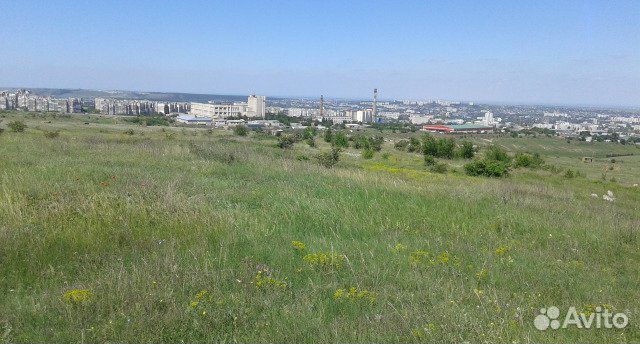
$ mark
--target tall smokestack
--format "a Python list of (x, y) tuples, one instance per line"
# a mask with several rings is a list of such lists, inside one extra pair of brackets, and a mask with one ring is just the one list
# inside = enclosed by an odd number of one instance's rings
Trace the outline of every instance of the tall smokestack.
[(373, 122), (376, 122), (377, 120), (377, 97), (378, 93), (377, 88), (374, 88), (373, 99), (373, 117)]
[(320, 100), (320, 117), (323, 117), (324, 104), (323, 101), (323, 95), (321, 95)]

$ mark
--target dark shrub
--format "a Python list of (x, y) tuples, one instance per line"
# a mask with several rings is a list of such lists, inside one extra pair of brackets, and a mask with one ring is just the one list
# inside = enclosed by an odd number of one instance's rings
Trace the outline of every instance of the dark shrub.
[(308, 137), (305, 141), (308, 145), (308, 146), (313, 148), (316, 147), (316, 142), (314, 137)]
[(47, 138), (52, 139), (59, 137), (59, 131), (49, 131), (45, 130), (44, 132), (44, 136)]
[(401, 141), (397, 141), (394, 145), (394, 147), (398, 150), (404, 151), (408, 149), (407, 148), (409, 144), (409, 140), (399, 140)]
[(421, 144), (419, 139), (413, 137), (409, 139), (409, 144), (407, 147), (407, 151), (410, 152), (420, 152), (421, 148)]
[(460, 145), (458, 150), (459, 152), (459, 156), (465, 159), (470, 159), (474, 157), (475, 151), (472, 143), (468, 141), (462, 141)]
[(452, 159), (454, 155), (455, 144), (455, 140), (452, 138), (441, 138), (437, 140), (437, 152), (435, 156), (441, 158)]
[(532, 155), (527, 153), (516, 153), (513, 164), (517, 168), (521, 167), (532, 168), (538, 168), (544, 165), (544, 160), (537, 153)]
[(436, 162), (433, 156), (429, 155), (425, 155), (424, 157), (425, 165), (427, 166), (431, 166), (435, 165)]
[(319, 164), (327, 168), (330, 168), (337, 164), (339, 160), (340, 153), (340, 149), (336, 147), (334, 147), (329, 151), (323, 152), (317, 155), (317, 159)]
[(440, 173), (446, 173), (448, 169), (448, 165), (446, 163), (438, 162), (439, 163), (435, 163), (430, 169), (431, 172)]
[(296, 141), (294, 136), (289, 134), (284, 134), (278, 137), (278, 147), (282, 148), (283, 149), (287, 149), (292, 147)]
[(323, 138), (325, 142), (330, 143), (333, 141), (333, 133), (331, 128), (327, 128), (324, 133)]
[(242, 125), (238, 125), (234, 127), (233, 131), (235, 135), (242, 136), (247, 136), (249, 132), (248, 128), (246, 126)]
[(422, 144), (421, 148), (424, 155), (437, 156), (438, 152), (437, 143), (437, 139), (432, 136), (432, 135), (427, 133), (423, 135), (422, 140)]
[(332, 142), (335, 147), (341, 148), (345, 148), (349, 147), (349, 144), (348, 139), (344, 132), (340, 131), (336, 133), (335, 134)]
[(493, 160), (502, 162), (506, 163), (510, 163), (511, 162), (511, 158), (503, 148), (493, 145), (487, 149), (487, 150), (485, 154), (485, 158), (489, 160)]
[(10, 130), (14, 132), (24, 132), (27, 127), (27, 126), (24, 122), (16, 120), (8, 123), (7, 125)]
[(508, 164), (504, 162), (500, 161), (487, 159), (476, 159), (471, 162), (464, 165), (465, 172), (469, 175), (474, 176), (501, 177), (508, 173)]

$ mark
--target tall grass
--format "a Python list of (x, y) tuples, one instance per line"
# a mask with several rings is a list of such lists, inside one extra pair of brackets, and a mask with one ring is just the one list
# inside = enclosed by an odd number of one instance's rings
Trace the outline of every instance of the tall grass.
[[(275, 148), (275, 142), (202, 131), (177, 131), (172, 139), (156, 128), (136, 129), (134, 135), (122, 134), (127, 127), (103, 131), (64, 123), (59, 137), (52, 141), (35, 131), (2, 134), (0, 141), (0, 333), (4, 342), (387, 342), (587, 342), (640, 342), (638, 319), (640, 273), (638, 239), (640, 197), (637, 190), (579, 178), (567, 180), (558, 175), (518, 174), (500, 181), (457, 174), (438, 174), (393, 165), (395, 160), (370, 162), (346, 157), (329, 170), (312, 161), (297, 161), (298, 150), (316, 150), (301, 143), (288, 152)], [(601, 303), (628, 313), (631, 324), (624, 330), (563, 330), (542, 332), (533, 328), (533, 318), (543, 306), (587, 308)], [(87, 301), (69, 302), (62, 295), (73, 289), (90, 291)], [(335, 298), (335, 292), (353, 287), (374, 297)], [(618, 199), (612, 203), (588, 197), (591, 192), (602, 193), (611, 188)], [(341, 265), (312, 263), (320, 253), (343, 260)], [(305, 243), (303, 251), (292, 244), (293, 240)]]

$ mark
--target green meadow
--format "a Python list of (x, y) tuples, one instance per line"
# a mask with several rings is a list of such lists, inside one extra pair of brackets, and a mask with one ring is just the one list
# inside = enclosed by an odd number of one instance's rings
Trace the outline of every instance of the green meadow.
[[(552, 138), (472, 137), (481, 148), (490, 142), (515, 152), (538, 153), (557, 170), (516, 169), (503, 178), (470, 177), (463, 173), (464, 159), (449, 160), (447, 173), (434, 173), (424, 166), (422, 155), (395, 150), (392, 134), (372, 159), (363, 159), (353, 147), (342, 152), (338, 164), (329, 169), (317, 164), (315, 156), (330, 149), (319, 133), (315, 149), (300, 141), (290, 149), (277, 148), (276, 137), (252, 132), (244, 138), (219, 129), (137, 126), (118, 118), (62, 116), (6, 113), (1, 115), (0, 129), (18, 118), (28, 125), (24, 132), (3, 131), (0, 135), (0, 337), (3, 342), (88, 342), (233, 342), (366, 343), (475, 342), (526, 343), (551, 342), (640, 342), (640, 187), (640, 148), (610, 143), (587, 144)], [(551, 306), (565, 310), (571, 306), (588, 314), (598, 307), (627, 314), (630, 323), (623, 329), (579, 329), (537, 330), (532, 323), (541, 308)], [(601, 199), (608, 190), (616, 196), (612, 203)], [(564, 177), (567, 168), (581, 173), (575, 178)], [(595, 156), (594, 163), (582, 163), (582, 156)], [(626, 154), (611, 161), (607, 154)]]

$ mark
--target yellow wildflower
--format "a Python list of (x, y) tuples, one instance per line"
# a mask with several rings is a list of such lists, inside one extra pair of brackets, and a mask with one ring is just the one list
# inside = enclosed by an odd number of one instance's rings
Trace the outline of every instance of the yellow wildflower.
[(205, 297), (208, 292), (207, 290), (201, 290), (201, 291), (197, 293), (195, 297), (197, 300), (201, 300)]
[(428, 255), (428, 252), (423, 250), (417, 250), (413, 252), (412, 252), (409, 257), (409, 261), (414, 265), (420, 264)]
[(438, 256), (438, 261), (442, 264), (447, 264), (449, 261), (449, 256), (448, 252), (443, 252), (442, 254)]
[(510, 247), (508, 246), (499, 246), (495, 251), (496, 254), (501, 256), (502, 255), (503, 255), (510, 251)]
[(332, 252), (330, 253), (319, 252), (317, 253), (311, 253), (304, 256), (303, 260), (313, 267), (319, 267), (328, 268), (341, 269), (343, 265), (344, 256)]
[(360, 290), (355, 287), (351, 287), (347, 290), (341, 288), (335, 291), (333, 295), (334, 300), (339, 302), (344, 301), (350, 301), (354, 302), (367, 301), (371, 304), (374, 304), (376, 301), (376, 295), (368, 290)]
[(91, 301), (93, 294), (89, 290), (85, 289), (75, 289), (68, 291), (63, 294), (63, 300), (70, 304), (79, 304)]
[(292, 241), (292, 245), (296, 250), (303, 251), (306, 249), (306, 245), (302, 242), (298, 241)]
[(392, 250), (394, 253), (398, 253), (406, 250), (407, 248), (406, 246), (400, 243), (397, 243), (392, 249)]

